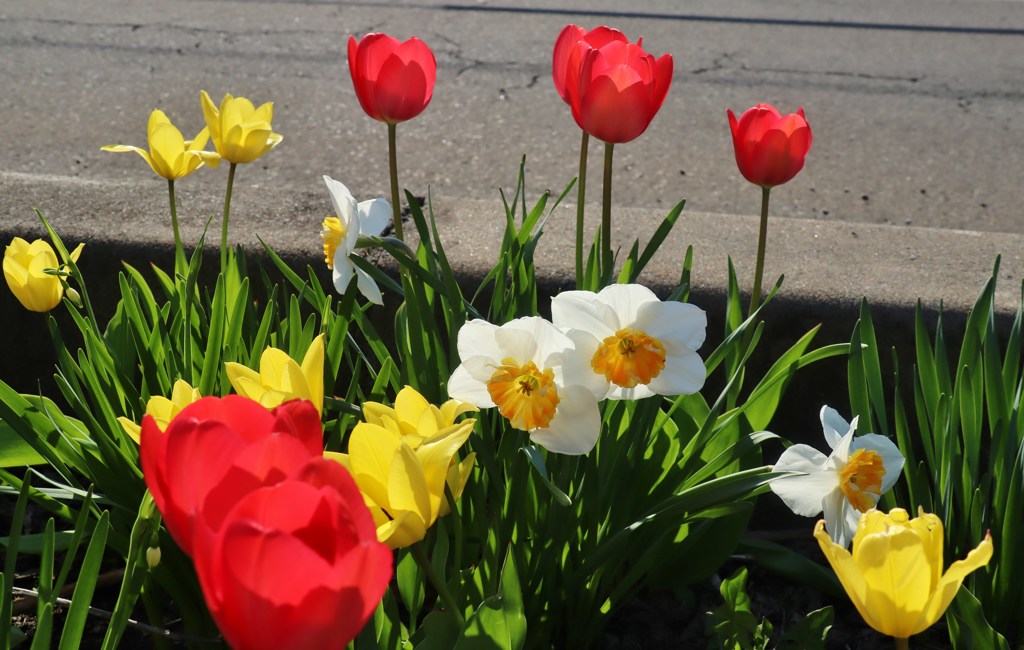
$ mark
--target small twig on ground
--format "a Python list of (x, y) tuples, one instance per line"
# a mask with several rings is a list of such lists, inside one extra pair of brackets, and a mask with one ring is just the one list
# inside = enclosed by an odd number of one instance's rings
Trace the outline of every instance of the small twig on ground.
[[(127, 619), (127, 624), (135, 627), (142, 631), (162, 638), (192, 642), (215, 644), (222, 641), (218, 638), (201, 637), (185, 633), (174, 632), (170, 630), (154, 626), (131, 619)], [(17, 595), (28, 596), (33, 603), (38, 599), (39, 595), (37, 591), (19, 587), (13, 587), (12, 592)], [(112, 616), (112, 612), (95, 607), (89, 606), (88, 613), (109, 620)], [(57, 604), (67, 607), (72, 604), (72, 600), (62, 597), (58, 597), (53, 600)]]

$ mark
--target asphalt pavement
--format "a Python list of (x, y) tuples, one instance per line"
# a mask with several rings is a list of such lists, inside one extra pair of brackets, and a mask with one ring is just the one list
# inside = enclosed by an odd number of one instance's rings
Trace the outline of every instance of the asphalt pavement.
[[(586, 2), (439, 1), (399, 2), (256, 1), (0, 0), (0, 236), (40, 236), (33, 208), (41, 208), (69, 239), (87, 240), (95, 254), (117, 260), (169, 242), (164, 183), (137, 156), (100, 152), (102, 144), (144, 144), (148, 113), (160, 107), (189, 137), (203, 127), (199, 90), (274, 102), (274, 129), (285, 137), (279, 148), (238, 172), (232, 238), (255, 248), (257, 235), (294, 258), (317, 263), (319, 221), (331, 211), (322, 174), (344, 181), (360, 199), (388, 195), (386, 128), (363, 114), (352, 90), (345, 57), (348, 36), (381, 30), (400, 38), (417, 35), (433, 48), (439, 65), (434, 99), (424, 114), (398, 127), (401, 184), (420, 197), (430, 194), (456, 266), (470, 278), (490, 267), (503, 216), (498, 188), (512, 189), (522, 155), (531, 200), (547, 189), (558, 194), (576, 173), (580, 133), (550, 80), (550, 56), (555, 37), (565, 24), (616, 26), (656, 55), (669, 51), (675, 59), (675, 75), (665, 104), (643, 137), (614, 149), (615, 244), (626, 247), (684, 197), (688, 201), (675, 235), (644, 280), (665, 288), (675, 281), (685, 244), (695, 246), (697, 295), (721, 295), (730, 255), (743, 279), (752, 273), (760, 191), (743, 180), (735, 167), (726, 113), (769, 101), (785, 113), (804, 107), (815, 142), (800, 176), (773, 191), (767, 273), (786, 275), (784, 295), (821, 319), (849, 327), (861, 297), (896, 309), (904, 321), (919, 296), (929, 309), (967, 310), (989, 273), (996, 254), (1003, 254), (999, 305), (1006, 313), (1015, 309), (1024, 268), (1024, 215), (1019, 194), (1024, 170), (1024, 3), (1017, 0), (849, 0)], [(196, 242), (208, 217), (218, 212), (227, 171), (223, 168), (201, 172), (177, 182), (185, 240)], [(572, 196), (555, 212), (537, 259), (542, 275), (562, 287), (571, 273)], [(591, 143), (590, 216), (596, 219), (601, 146)]]

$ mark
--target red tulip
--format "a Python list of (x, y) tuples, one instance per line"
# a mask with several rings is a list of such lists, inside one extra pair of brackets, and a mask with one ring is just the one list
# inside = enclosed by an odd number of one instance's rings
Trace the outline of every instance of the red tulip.
[[(571, 24), (563, 28), (556, 40), (553, 52), (552, 67), (552, 75), (556, 89), (564, 101), (571, 105), (570, 95), (568, 85), (578, 84), (580, 59), (576, 61), (576, 65), (572, 70), (568, 69), (571, 54), (577, 43), (582, 41), (592, 48), (599, 48), (613, 41), (628, 43), (627, 37), (619, 30), (605, 26), (599, 26), (588, 32), (581, 27)], [(637, 42), (638, 47), (642, 44), (642, 38)]]
[(377, 541), (376, 526), (351, 475), (338, 462), (318, 457), (309, 461), (295, 474), (275, 485), (255, 489), (236, 503), (216, 531), (199, 522), (196, 535), (196, 570), (210, 611), (229, 644), (237, 650), (298, 650), (343, 649), (359, 633), (379, 602), (392, 575), (392, 553), (387, 546)]
[(296, 471), (310, 458), (322, 456), (322, 425), (315, 407), (311, 402), (296, 400), (283, 404), (272, 411), (247, 398), (230, 395), (224, 398), (206, 397), (186, 407), (162, 431), (151, 415), (144, 418), (141, 426), (140, 457), (145, 480), (169, 532), (181, 548), (190, 556), (194, 555), (193, 537), (196, 519), (201, 516), (216, 529), (227, 512), (241, 497), (257, 488), (277, 483)]
[(742, 113), (738, 121), (731, 109), (727, 111), (732, 134), (737, 164), (742, 175), (753, 184), (768, 188), (788, 182), (803, 168), (805, 157), (812, 145), (812, 134), (801, 107), (796, 113), (783, 116), (770, 104), (758, 104)]
[(348, 45), (348, 59), (350, 71), (357, 97), (363, 109), (370, 117), (391, 124), (395, 124), (412, 118), (420, 114), (430, 102), (436, 77), (436, 60), (430, 48), (420, 39), (413, 37), (403, 43), (392, 37), (381, 33), (370, 33), (360, 41), (351, 36)]
[(577, 84), (567, 84), (573, 116), (579, 126), (589, 134), (608, 143), (624, 143), (639, 137), (646, 129), (664, 101), (672, 79), (673, 63), (671, 55), (665, 54), (656, 60), (639, 45), (617, 40), (611, 40), (598, 48), (591, 47), (586, 41), (578, 41), (571, 52), (567, 66), (567, 79), (578, 64), (579, 73)]

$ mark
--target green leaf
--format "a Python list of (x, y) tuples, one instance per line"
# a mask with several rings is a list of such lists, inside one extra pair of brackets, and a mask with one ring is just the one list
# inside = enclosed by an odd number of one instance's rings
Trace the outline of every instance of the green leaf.
[(461, 636), (454, 646), (454, 650), (519, 650), (524, 646), (526, 634), (526, 620), (523, 610), (523, 603), (512, 548), (508, 547), (501, 575), (500, 593), (487, 598), (469, 618)]
[(73, 650), (79, 647), (96, 584), (103, 557), (109, 525), (109, 511), (104, 511), (96, 525), (82, 564), (72, 597), (72, 603), (69, 609), (62, 633), (59, 646), (59, 650)]
[(779, 650), (823, 650), (834, 619), (834, 612), (832, 606), (828, 606), (809, 613), (787, 629), (778, 646)]
[(949, 627), (951, 641), (956, 650), (1010, 650), (1010, 646), (1006, 639), (991, 627), (985, 617), (982, 605), (978, 599), (965, 587), (961, 586), (954, 601), (953, 607), (948, 610), (946, 616), (946, 621)]
[(29, 493), (31, 477), (31, 470), (26, 470), (20, 489), (11, 520), (11, 529), (10, 538), (5, 556), (3, 577), (2, 582), (3, 590), (0, 594), (0, 625), (0, 648), (10, 647), (10, 634), (11, 626), (7, 623), (12, 620), (12, 596), (17, 560), (19, 541), (24, 523), (24, 519)]
[(567, 507), (572, 505), (572, 500), (548, 478), (548, 473), (543, 454), (536, 445), (529, 445), (520, 449), (528, 458), (534, 470), (534, 474), (551, 493), (559, 504)]

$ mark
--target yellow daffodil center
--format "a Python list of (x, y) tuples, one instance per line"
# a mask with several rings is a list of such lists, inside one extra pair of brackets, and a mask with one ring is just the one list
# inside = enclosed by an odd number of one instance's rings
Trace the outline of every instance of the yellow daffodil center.
[(325, 261), (329, 269), (333, 269), (333, 261), (336, 249), (340, 244), (346, 233), (345, 229), (340, 220), (335, 217), (328, 217), (323, 220), (321, 236), (323, 240), (323, 245)]
[(553, 419), (559, 399), (553, 371), (549, 369), (541, 370), (532, 361), (520, 366), (514, 359), (506, 358), (487, 383), (488, 392), (501, 413), (515, 428), (526, 431), (547, 427)]
[(651, 337), (642, 331), (631, 328), (624, 328), (603, 340), (592, 358), (591, 365), (595, 372), (603, 375), (612, 383), (624, 388), (632, 388), (639, 384), (646, 384), (659, 375), (665, 366), (665, 347), (658, 339)]
[(881, 485), (885, 470), (881, 456), (875, 450), (860, 449), (853, 452), (846, 465), (840, 472), (840, 487), (851, 504), (859, 511), (865, 512), (874, 507), (881, 492)]

